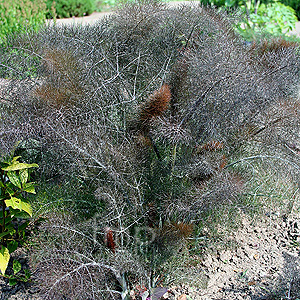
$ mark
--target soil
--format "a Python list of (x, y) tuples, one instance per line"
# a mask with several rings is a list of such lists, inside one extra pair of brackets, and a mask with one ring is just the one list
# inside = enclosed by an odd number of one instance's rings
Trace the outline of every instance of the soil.
[[(10, 286), (7, 278), (0, 277), (0, 300), (39, 300), (43, 299), (39, 295), (40, 289), (36, 283), (36, 279), (34, 274), (32, 274), (30, 282), (19, 282), (14, 286)], [(11, 275), (13, 274), (12, 267), (12, 261), (15, 259), (21, 263), (22, 267), (22, 271), (20, 271), (20, 274), (24, 275), (24, 269), (30, 269), (28, 262), (28, 255), (26, 249), (20, 248), (11, 254), (10, 262), (7, 269), (6, 274)]]
[(184, 286), (170, 288), (174, 295), (166, 299), (176, 299), (184, 293), (192, 299), (199, 300), (229, 300), (288, 299), (300, 299), (300, 214), (295, 214), (288, 216), (279, 216), (275, 213), (263, 219), (257, 220), (252, 220), (246, 217), (243, 218), (242, 225), (230, 238), (237, 246), (233, 249), (229, 249), (222, 251), (217, 251), (212, 254), (207, 254), (198, 266), (199, 270), (205, 273), (207, 277), (207, 285), (205, 289), (200, 289)]

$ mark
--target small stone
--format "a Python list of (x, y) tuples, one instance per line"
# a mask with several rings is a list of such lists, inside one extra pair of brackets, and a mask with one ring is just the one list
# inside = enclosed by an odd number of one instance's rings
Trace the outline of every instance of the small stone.
[(208, 254), (204, 262), (205, 265), (207, 266), (211, 266), (213, 262), (212, 256)]
[(226, 251), (224, 251), (220, 253), (220, 257), (221, 261), (225, 262), (229, 262), (232, 257), (232, 253), (228, 250)]
[(21, 258), (20, 260), (19, 258), (19, 262), (23, 265), (26, 263), (26, 259), (25, 258)]
[(243, 249), (245, 248), (238, 248), (236, 252), (236, 256), (240, 258), (244, 258), (245, 256), (245, 254), (247, 254), (245, 250)]
[(187, 300), (187, 298), (186, 294), (184, 294), (180, 295), (177, 299), (178, 300)]
[(12, 290), (13, 287), (8, 285), (7, 285), (3, 287), (2, 288), (3, 293), (4, 292)]
[(268, 275), (267, 272), (263, 271), (265, 270), (260, 270), (259, 272), (259, 276), (262, 277), (262, 278), (267, 276)]
[(167, 299), (169, 299), (169, 293), (168, 292), (164, 294), (161, 298), (162, 300)]
[(39, 293), (40, 289), (38, 286), (34, 286), (36, 287), (31, 287), (28, 291), (30, 294), (34, 294)]

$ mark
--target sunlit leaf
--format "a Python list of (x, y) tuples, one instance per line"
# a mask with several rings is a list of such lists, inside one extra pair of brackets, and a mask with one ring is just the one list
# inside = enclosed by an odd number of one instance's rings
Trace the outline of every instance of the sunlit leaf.
[(27, 182), (29, 174), (28, 171), (28, 169), (24, 169), (19, 171), (19, 175), (22, 185), (23, 185)]
[(34, 183), (32, 182), (28, 183), (23, 185), (23, 190), (26, 192), (34, 194), (37, 192), (35, 192)]
[(3, 275), (4, 275), (8, 265), (10, 257), (9, 251), (6, 247), (2, 246), (1, 245), (0, 256), (0, 270), (2, 274)]
[(17, 187), (21, 189), (21, 183), (20, 179), (17, 174), (13, 171), (9, 171), (8, 173), (7, 171), (7, 175), (11, 183)]
[(2, 168), (2, 170), (7, 171), (15, 171), (20, 170), (27, 169), (35, 167), (39, 167), (38, 165), (34, 163), (32, 164), (21, 163), (17, 162), (17, 163), (10, 165), (6, 167)]
[(21, 199), (15, 197), (11, 197), (11, 199), (5, 200), (5, 203), (7, 207), (12, 207), (14, 209), (19, 209), (19, 210), (27, 212), (31, 217), (32, 215), (32, 209), (30, 204), (21, 200)]
[(19, 261), (15, 260), (13, 262), (13, 271), (15, 276), (19, 271), (20, 271), (22, 267), (21, 268), (21, 263)]

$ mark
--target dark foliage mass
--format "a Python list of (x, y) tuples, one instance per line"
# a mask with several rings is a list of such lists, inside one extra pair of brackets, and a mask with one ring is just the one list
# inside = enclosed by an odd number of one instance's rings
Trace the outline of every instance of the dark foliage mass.
[(30, 33), (12, 38), (1, 54), (2, 75), (13, 79), (1, 91), (0, 114), (0, 150), (4, 155), (19, 141), (17, 149), (27, 160), (37, 162), (41, 168), (36, 179), (55, 185), (64, 185), (76, 182), (71, 188), (79, 191), (83, 185), (88, 187), (93, 204), (100, 207), (82, 223), (76, 220), (77, 211), (49, 216), (50, 222), (43, 226), (42, 247), (37, 255), (40, 260), (39, 269), (49, 299), (59, 299), (63, 294), (72, 299), (126, 299), (128, 290), (135, 284), (142, 283), (149, 287), (155, 286), (158, 273), (165, 274), (165, 283), (176, 278), (176, 268), (169, 266), (186, 260), (185, 254), (192, 245), (187, 242), (194, 232), (204, 224), (207, 212), (230, 207), (245, 210), (242, 202), (251, 188), (274, 190), (286, 178), (294, 192), (299, 184), (300, 126), (299, 81), (300, 61), (298, 45), (278, 39), (271, 41), (258, 41), (249, 46), (233, 30), (234, 17), (199, 6), (185, 6), (175, 9), (156, 3), (125, 5), (113, 15), (94, 26), (76, 27), (48, 27), (35, 34)]

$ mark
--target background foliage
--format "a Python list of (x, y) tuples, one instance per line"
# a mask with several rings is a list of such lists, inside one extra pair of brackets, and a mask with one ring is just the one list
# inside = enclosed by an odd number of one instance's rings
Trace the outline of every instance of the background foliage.
[(288, 6), (287, 2), (267, 0), (262, 1), (250, 0), (246, 1), (224, 0), (217, 1), (205, 0), (201, 0), (201, 3), (205, 5), (210, 5), (225, 8), (229, 10), (233, 8), (239, 8), (244, 15), (242, 20), (239, 25), (239, 29), (245, 38), (253, 38), (254, 34), (263, 30), (271, 34), (279, 35), (286, 33), (294, 29), (297, 21), (297, 15), (296, 8)]
[[(51, 0), (47, 0), (46, 4), (49, 11), (50, 11), (52, 6), (55, 8), (57, 18), (63, 18), (76, 17), (80, 17), (91, 14), (91, 13), (95, 11), (96, 7), (95, 4), (95, 0), (57, 0), (55, 1)], [(48, 14), (48, 18), (52, 16)]]
[(296, 0), (281, 0), (280, 2), (287, 6), (288, 6), (294, 9), (296, 13), (298, 20), (300, 20), (300, 2)]
[(255, 5), (249, 5), (241, 6), (245, 13), (245, 17), (243, 21), (239, 24), (239, 31), (246, 37), (252, 36), (252, 39), (258, 32), (264, 31), (274, 35), (280, 35), (285, 34), (293, 30), (297, 21), (297, 18), (293, 9), (279, 2), (275, 2), (275, 3)]
[(28, 29), (38, 30), (45, 22), (47, 9), (44, 0), (22, 0), (18, 1), (10, 0), (0, 0), (0, 40), (5, 41), (6, 36), (14, 32), (20, 32), (24, 31)]

